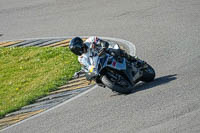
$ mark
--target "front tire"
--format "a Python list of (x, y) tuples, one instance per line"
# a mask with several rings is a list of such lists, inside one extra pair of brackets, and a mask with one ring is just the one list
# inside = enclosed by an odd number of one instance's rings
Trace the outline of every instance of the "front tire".
[(104, 75), (101, 80), (103, 84), (109, 88), (113, 91), (123, 94), (128, 94), (132, 92), (133, 87), (128, 81), (124, 80), (124, 82), (127, 84), (125, 86), (121, 85), (120, 85), (117, 83), (111, 80), (111, 78), (110, 78), (106, 75)]
[(143, 75), (140, 80), (144, 82), (150, 82), (154, 80), (155, 76), (155, 70), (148, 64), (146, 64), (147, 66), (148, 67), (143, 70)]

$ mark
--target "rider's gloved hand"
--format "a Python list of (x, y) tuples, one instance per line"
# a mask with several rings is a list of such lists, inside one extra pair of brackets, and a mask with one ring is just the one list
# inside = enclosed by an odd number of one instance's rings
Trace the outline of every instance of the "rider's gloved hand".
[(102, 48), (108, 49), (107, 48), (109, 47), (109, 43), (106, 41), (102, 41), (101, 44)]

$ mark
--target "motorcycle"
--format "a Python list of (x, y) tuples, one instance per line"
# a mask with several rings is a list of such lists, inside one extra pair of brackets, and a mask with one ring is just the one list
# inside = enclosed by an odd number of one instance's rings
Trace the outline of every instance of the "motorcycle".
[[(101, 50), (98, 54), (91, 53), (92, 56), (89, 57), (90, 63), (91, 65), (87, 68), (83, 69), (85, 73), (86, 79), (90, 81), (95, 81), (99, 86), (103, 87), (107, 87), (113, 91), (120, 93), (125, 94), (131, 93), (134, 88), (135, 84), (140, 81), (146, 82), (150, 82), (154, 80), (155, 76), (155, 71), (150, 65), (143, 61), (139, 59), (138, 60), (137, 62), (131, 62), (129, 61), (124, 57), (117, 56), (113, 55), (113, 52), (106, 52), (105, 50)], [(114, 49), (110, 51), (117, 51), (118, 48), (119, 50), (119, 46), (117, 43), (112, 49)], [(138, 66), (138, 62), (143, 65)]]

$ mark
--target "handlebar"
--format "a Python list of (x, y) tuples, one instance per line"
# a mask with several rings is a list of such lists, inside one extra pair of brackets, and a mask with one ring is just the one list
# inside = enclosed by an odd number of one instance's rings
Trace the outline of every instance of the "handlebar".
[(104, 47), (98, 54), (98, 56), (101, 56), (105, 53), (106, 49)]

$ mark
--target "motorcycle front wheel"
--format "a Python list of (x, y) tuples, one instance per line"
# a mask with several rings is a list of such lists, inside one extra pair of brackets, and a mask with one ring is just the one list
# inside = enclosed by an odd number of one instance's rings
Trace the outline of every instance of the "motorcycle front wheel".
[(128, 94), (132, 92), (133, 88), (133, 87), (127, 80), (123, 79), (119, 82), (119, 81), (117, 82), (108, 75), (104, 75), (101, 79), (102, 83), (113, 91), (123, 94)]
[(150, 82), (154, 80), (155, 76), (155, 71), (149, 64), (145, 64), (148, 66), (143, 70), (143, 75), (140, 80), (144, 82)]

